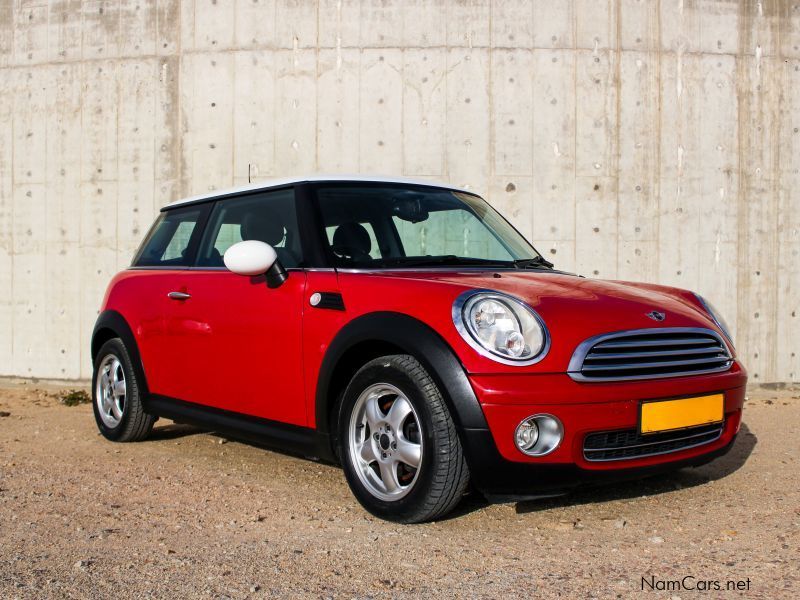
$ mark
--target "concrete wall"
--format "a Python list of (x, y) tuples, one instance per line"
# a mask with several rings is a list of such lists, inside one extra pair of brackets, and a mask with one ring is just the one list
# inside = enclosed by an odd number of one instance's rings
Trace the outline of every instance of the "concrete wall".
[(159, 206), (179, 197), (271, 176), (313, 172), (379, 172), (448, 180), (486, 194), (558, 267), (597, 277), (652, 281), (699, 290), (716, 302), (734, 325), (739, 346), (754, 382), (800, 381), (800, 2), (705, 0), (492, 0), (157, 0), (0, 0), (0, 375), (77, 378), (90, 376), (88, 339), (106, 283), (115, 271), (125, 267)]

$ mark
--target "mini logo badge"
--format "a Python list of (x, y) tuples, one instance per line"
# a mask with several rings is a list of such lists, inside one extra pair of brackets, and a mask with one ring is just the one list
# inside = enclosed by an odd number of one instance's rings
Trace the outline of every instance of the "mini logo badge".
[(659, 322), (664, 321), (666, 317), (665, 313), (654, 310), (653, 311), (646, 313), (646, 316), (654, 320)]

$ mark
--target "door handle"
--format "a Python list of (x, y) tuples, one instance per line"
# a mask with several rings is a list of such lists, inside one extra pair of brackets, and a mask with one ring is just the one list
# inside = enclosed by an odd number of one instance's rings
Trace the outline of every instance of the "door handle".
[(170, 299), (177, 300), (186, 300), (192, 297), (188, 293), (177, 291), (173, 291), (166, 294)]

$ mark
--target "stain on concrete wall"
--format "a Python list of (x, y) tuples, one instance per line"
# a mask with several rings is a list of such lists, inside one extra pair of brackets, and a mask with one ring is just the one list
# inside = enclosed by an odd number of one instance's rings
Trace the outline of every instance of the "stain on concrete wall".
[(717, 304), (733, 323), (740, 350), (755, 382), (800, 381), (800, 2), (709, 0), (406, 0), (154, 0), (4, 0), (0, 5), (0, 353), (0, 374), (70, 379), (90, 376), (88, 340), (105, 285), (114, 272), (125, 267), (159, 207), (182, 196), (275, 176), (314, 172), (377, 172), (446, 180), (484, 194), (559, 267), (595, 277), (652, 281), (699, 290)]

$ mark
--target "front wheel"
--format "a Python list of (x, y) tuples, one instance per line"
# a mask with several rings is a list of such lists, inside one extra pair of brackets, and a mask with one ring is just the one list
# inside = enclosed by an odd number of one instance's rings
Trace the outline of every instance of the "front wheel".
[(469, 480), (469, 473), (455, 426), (439, 389), (421, 364), (409, 354), (380, 357), (364, 365), (355, 375), (344, 393), (339, 418), (339, 434), (340, 454), (348, 482), (355, 496), (368, 511), (381, 518), (406, 523), (421, 522), (436, 519), (453, 509), (463, 496)]

